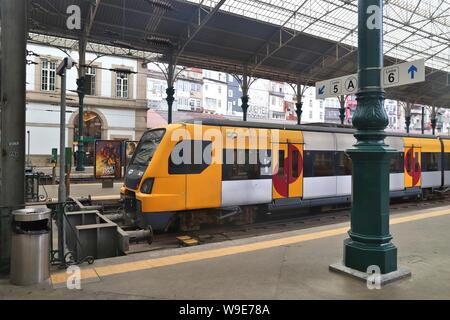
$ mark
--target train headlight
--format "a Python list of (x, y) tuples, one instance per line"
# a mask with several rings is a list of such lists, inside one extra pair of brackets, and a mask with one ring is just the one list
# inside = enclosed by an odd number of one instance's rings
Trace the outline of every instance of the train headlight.
[(153, 178), (149, 178), (144, 181), (141, 187), (140, 191), (145, 194), (151, 194), (153, 186), (154, 179)]

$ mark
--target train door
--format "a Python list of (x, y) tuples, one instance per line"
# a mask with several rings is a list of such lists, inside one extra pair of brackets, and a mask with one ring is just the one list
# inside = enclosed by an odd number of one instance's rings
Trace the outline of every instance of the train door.
[(303, 166), (302, 145), (298, 144), (281, 143), (279, 144), (274, 144), (273, 153), (274, 168), (273, 179), (273, 199), (294, 198), (298, 198), (303, 196)]
[(298, 198), (303, 196), (303, 166), (302, 145), (296, 144), (289, 144), (289, 152), (288, 156), (289, 170), (289, 178), (288, 176), (289, 187), (288, 188), (289, 198)]
[(405, 188), (412, 188), (421, 187), (421, 172), (422, 174), (421, 165), (421, 148), (412, 146), (413, 147), (405, 147), (405, 174), (404, 172), (405, 179)]

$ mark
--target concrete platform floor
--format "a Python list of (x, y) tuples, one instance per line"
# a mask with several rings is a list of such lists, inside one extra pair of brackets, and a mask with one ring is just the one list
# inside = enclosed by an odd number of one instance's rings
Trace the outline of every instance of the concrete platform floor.
[(112, 259), (99, 260), (92, 266), (83, 265), (81, 290), (67, 290), (66, 285), (67, 274), (57, 270), (52, 276), (53, 284), (24, 288), (10, 285), (7, 279), (0, 280), (0, 299), (7, 299), (450, 299), (450, 206), (422, 210), (413, 210), (406, 214), (399, 214), (391, 219), (391, 231), (399, 251), (399, 265), (412, 271), (412, 277), (387, 285), (380, 290), (369, 290), (366, 284), (352, 278), (329, 271), (329, 265), (342, 259), (343, 241), (347, 236), (348, 224), (338, 224), (315, 228), (194, 247), (144, 253)]

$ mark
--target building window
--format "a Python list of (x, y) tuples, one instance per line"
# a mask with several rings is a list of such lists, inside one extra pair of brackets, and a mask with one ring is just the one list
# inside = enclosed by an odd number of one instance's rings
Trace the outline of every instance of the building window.
[(219, 85), (218, 89), (218, 93), (221, 94), (222, 92), (221, 88), (222, 89)]
[(312, 119), (313, 117), (313, 111), (309, 111), (309, 119)]
[(86, 70), (86, 76), (89, 77), (90, 77), (90, 95), (96, 95), (96, 69), (93, 67), (87, 67)]
[(229, 98), (233, 98), (233, 91), (231, 90), (229, 90), (228, 94)]
[(41, 90), (44, 91), (55, 91), (56, 69), (56, 63), (47, 60), (42, 61), (41, 78)]
[(118, 74), (117, 72), (116, 87), (116, 97), (121, 98), (128, 98), (128, 79), (129, 75), (127, 73), (119, 72)]
[(215, 109), (217, 106), (217, 100), (215, 99), (210, 98), (206, 98), (206, 107)]

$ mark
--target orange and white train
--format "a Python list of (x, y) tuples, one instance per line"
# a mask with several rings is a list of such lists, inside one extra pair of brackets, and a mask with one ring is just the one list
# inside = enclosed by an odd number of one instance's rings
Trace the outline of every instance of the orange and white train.
[[(183, 229), (196, 229), (203, 223), (215, 223), (234, 219), (245, 223), (253, 221), (257, 213), (283, 207), (307, 207), (344, 204), (351, 201), (352, 165), (345, 151), (355, 145), (354, 130), (330, 127), (286, 125), (216, 120), (206, 120), (201, 123), (187, 122), (168, 125), (164, 128), (150, 130), (144, 134), (128, 167), (121, 193), (127, 215), (141, 227), (151, 227), (155, 230), (166, 230), (172, 226), (179, 226)], [(390, 197), (417, 197), (428, 191), (445, 190), (450, 184), (450, 138), (419, 135), (407, 135), (387, 133), (386, 144), (398, 151), (391, 160), (390, 177)]]

